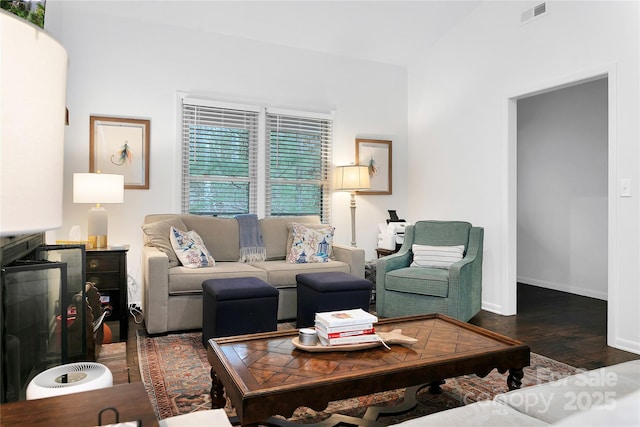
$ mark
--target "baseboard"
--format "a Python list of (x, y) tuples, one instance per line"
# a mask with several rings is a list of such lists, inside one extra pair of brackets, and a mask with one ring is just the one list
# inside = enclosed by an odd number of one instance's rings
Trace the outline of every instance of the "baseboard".
[(620, 350), (621, 350), (637, 354), (640, 354), (640, 342), (632, 341), (626, 339), (616, 338), (612, 346)]
[(483, 301), (481, 305), (482, 310), (488, 311), (497, 314), (502, 315), (502, 306), (500, 305)]
[(607, 292), (596, 291), (589, 289), (563, 284), (556, 283), (532, 278), (529, 277), (517, 276), (517, 282), (525, 284), (565, 292), (578, 295), (602, 300), (607, 301), (608, 297)]

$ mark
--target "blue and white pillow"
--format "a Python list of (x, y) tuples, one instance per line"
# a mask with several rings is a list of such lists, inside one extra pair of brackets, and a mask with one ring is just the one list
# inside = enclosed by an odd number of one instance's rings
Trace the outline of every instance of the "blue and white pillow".
[(215, 265), (214, 259), (204, 244), (202, 239), (195, 230), (187, 231), (183, 231), (171, 226), (170, 235), (170, 240), (177, 257), (184, 266), (190, 268), (210, 267)]
[(335, 228), (331, 226), (323, 225), (312, 225), (308, 226), (298, 223), (291, 223), (291, 230), (292, 234), (291, 245), (288, 252), (287, 259), (288, 263), (322, 263), (331, 261), (332, 244)]

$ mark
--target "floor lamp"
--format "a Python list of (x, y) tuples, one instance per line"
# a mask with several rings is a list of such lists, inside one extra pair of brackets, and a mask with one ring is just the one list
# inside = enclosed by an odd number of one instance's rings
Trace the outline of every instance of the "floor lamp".
[(348, 165), (344, 166), (338, 166), (335, 171), (334, 188), (335, 191), (349, 191), (351, 195), (350, 210), (351, 208), (351, 229), (352, 233), (351, 246), (356, 246), (355, 210), (356, 210), (355, 195), (355, 191), (365, 190), (370, 188), (370, 181), (368, 167), (365, 165)]

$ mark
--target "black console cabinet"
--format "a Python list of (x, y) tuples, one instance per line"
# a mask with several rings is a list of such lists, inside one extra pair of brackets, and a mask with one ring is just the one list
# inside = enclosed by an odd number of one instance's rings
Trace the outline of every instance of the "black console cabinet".
[[(116, 323), (118, 329), (117, 334), (119, 341), (126, 341), (128, 330), (128, 280), (126, 255), (128, 250), (128, 246), (115, 248), (110, 247), (99, 249), (88, 249), (86, 253), (86, 280), (94, 283), (101, 295), (104, 308), (111, 308), (111, 315), (104, 320), (110, 324)], [(115, 342), (116, 331), (112, 329)]]

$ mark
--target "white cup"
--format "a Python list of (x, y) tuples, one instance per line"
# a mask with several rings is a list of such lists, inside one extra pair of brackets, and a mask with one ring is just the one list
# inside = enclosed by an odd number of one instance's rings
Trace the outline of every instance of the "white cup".
[(302, 345), (313, 346), (317, 344), (318, 339), (316, 330), (312, 328), (303, 328), (299, 330), (299, 341)]

